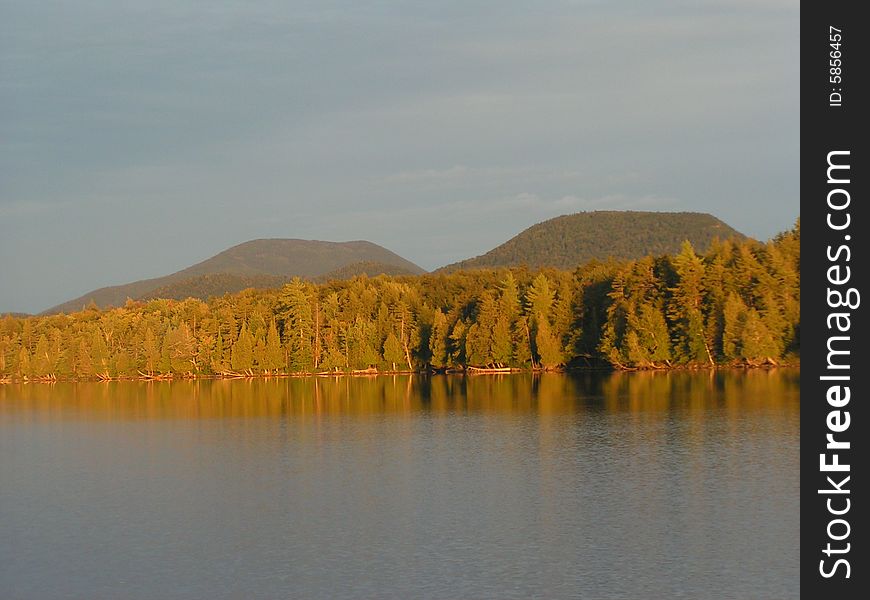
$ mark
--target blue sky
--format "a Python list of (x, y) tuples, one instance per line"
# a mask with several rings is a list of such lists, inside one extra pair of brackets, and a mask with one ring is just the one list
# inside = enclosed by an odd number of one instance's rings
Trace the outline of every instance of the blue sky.
[(374, 241), (427, 268), (478, 255), (540, 220), (581, 210), (624, 209), (710, 212), (746, 234), (765, 239), (791, 226), (799, 213), (799, 3), (775, 0), (459, 2), (103, 1), (0, 0), (0, 311), (36, 312), (98, 287), (168, 274), (245, 240), (268, 237)]

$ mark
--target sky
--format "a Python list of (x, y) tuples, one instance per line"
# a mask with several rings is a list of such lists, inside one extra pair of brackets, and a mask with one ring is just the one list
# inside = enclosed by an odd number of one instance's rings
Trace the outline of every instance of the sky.
[(533, 224), (559, 215), (588, 210), (708, 211), (745, 234), (764, 240), (792, 226), (799, 214), (799, 4), (797, 0), (593, 0), (390, 2), (343, 1), (107, 0), (0, 0), (0, 311), (38, 312), (96, 288), (172, 273), (249, 239), (282, 237), (339, 241), (363, 239), (375, 242), (428, 269), (484, 253)]

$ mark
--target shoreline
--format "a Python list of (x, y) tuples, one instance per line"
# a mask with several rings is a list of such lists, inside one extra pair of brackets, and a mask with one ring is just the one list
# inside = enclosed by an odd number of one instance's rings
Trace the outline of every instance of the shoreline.
[(41, 377), (17, 377), (13, 376), (0, 378), (0, 384), (31, 384), (75, 383), (144, 382), (161, 382), (211, 380), (235, 380), (305, 378), (370, 378), (405, 375), (434, 376), (446, 375), (481, 376), (507, 376), (521, 374), (566, 373), (595, 373), (610, 372), (614, 373), (699, 371), (770, 370), (786, 368), (800, 368), (800, 362), (785, 361), (777, 364), (682, 365), (660, 366), (641, 368), (622, 368), (610, 366), (545, 369), (514, 368), (502, 369), (467, 368), (442, 371), (428, 370), (378, 371), (355, 372), (351, 371), (294, 373), (264, 373), (183, 374), (91, 377), (84, 378), (47, 376)]

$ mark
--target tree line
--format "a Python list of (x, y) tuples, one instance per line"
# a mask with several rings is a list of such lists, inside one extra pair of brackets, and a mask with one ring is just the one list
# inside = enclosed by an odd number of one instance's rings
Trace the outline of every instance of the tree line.
[(75, 313), (21, 318), (8, 315), (0, 320), (0, 377), (6, 380), (262, 374), (463, 369), (470, 366), (540, 369), (586, 366), (610, 366), (622, 369), (775, 364), (798, 360), (800, 329), (800, 224), (766, 243), (754, 241), (716, 241), (701, 255), (686, 241), (679, 253), (628, 261), (593, 261), (570, 270), (518, 268), (464, 271), (435, 275), (358, 277), (318, 284), (296, 278), (278, 289), (251, 289), (202, 301), (196, 299), (129, 301), (122, 307), (104, 310), (93, 307)]

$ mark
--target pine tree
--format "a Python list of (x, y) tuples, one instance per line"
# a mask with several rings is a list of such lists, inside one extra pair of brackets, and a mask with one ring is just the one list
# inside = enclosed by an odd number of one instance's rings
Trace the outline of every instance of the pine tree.
[(125, 349), (121, 348), (112, 359), (112, 374), (116, 376), (126, 376), (131, 375), (131, 361), (129, 355)]
[(254, 338), (254, 348), (253, 352), (254, 360), (254, 364), (257, 369), (263, 371), (268, 371), (266, 364), (266, 342), (260, 330), (255, 335), (251, 336)]
[(528, 312), (531, 338), (534, 340), (533, 355), (537, 357), (537, 363), (544, 368), (552, 368), (562, 363), (564, 359), (561, 350), (561, 345), (552, 330), (550, 319), (555, 297), (548, 278), (541, 272), (533, 281), (526, 293), (526, 306)]
[(309, 372), (317, 367), (313, 345), (313, 341), (318, 332), (315, 329), (315, 320), (313, 316), (311, 302), (306, 285), (297, 277), (292, 279), (290, 283), (284, 285), (278, 297), (277, 312), (283, 334), (283, 340), (289, 355), (289, 361), (288, 368), (294, 372)]
[(638, 314), (632, 315), (629, 319), (629, 331), (637, 335), (638, 344), (642, 354), (640, 359), (629, 358), (630, 362), (643, 367), (658, 365), (671, 359), (669, 332), (662, 310), (652, 304), (646, 303), (641, 306)]
[(172, 328), (170, 325), (164, 334), (163, 341), (161, 346), (160, 357), (158, 363), (158, 369), (161, 374), (168, 375), (172, 373)]
[(195, 360), (196, 356), (196, 352), (195, 341), (187, 324), (183, 322), (176, 328), (171, 328), (167, 331), (165, 342), (168, 346), (171, 370), (176, 373), (184, 373), (198, 370), (198, 365)]
[(750, 308), (747, 312), (741, 338), (741, 352), (744, 358), (752, 364), (758, 364), (778, 357), (779, 348), (774, 335), (769, 330), (755, 308)]
[(513, 347), (514, 349), (513, 360), (516, 365), (526, 367), (530, 366), (535, 367), (536, 365), (533, 359), (531, 331), (528, 317), (523, 315), (518, 317), (515, 322), (512, 333)]
[(147, 327), (143, 344), (143, 350), (145, 362), (145, 372), (148, 374), (153, 374), (158, 368), (160, 360), (160, 351), (153, 331), (151, 327)]
[(548, 319), (554, 302), (555, 296), (548, 279), (543, 273), (539, 273), (535, 278), (526, 293), (526, 304), (528, 312), (533, 318), (541, 320)]
[(617, 367), (660, 367), (675, 362), (692, 365), (742, 361), (757, 364), (799, 355), (800, 319), (800, 225), (767, 243), (719, 241), (702, 257), (687, 243), (676, 256), (583, 264), (571, 274), (554, 270), (533, 273), (526, 269), (465, 271), (417, 278), (361, 277), (317, 285), (296, 279), (279, 290), (249, 290), (208, 300), (127, 302), (123, 307), (104, 311), (95, 309), (61, 317), (0, 317), (0, 375), (5, 377), (122, 375), (128, 373), (198, 373), (286, 369), (296, 371), (347, 370), (377, 365), (429, 365), (436, 368), (491, 364), (553, 368), (583, 358), (587, 361), (605, 360)]
[(54, 366), (50, 351), (49, 343), (45, 334), (41, 334), (38, 339), (33, 359), (33, 371), (36, 376), (46, 376), (52, 374)]
[(505, 277), (502, 281), (500, 289), (499, 306), (500, 314), (504, 315), (512, 326), (514, 320), (520, 315), (521, 307), (520, 297), (517, 282), (513, 272), (508, 271)]
[(402, 346), (394, 332), (390, 332), (387, 337), (384, 343), (383, 354), (385, 362), (390, 365), (393, 371), (397, 371), (397, 364), (401, 363), (404, 358), (404, 354)]
[(537, 325), (535, 337), (536, 348), (539, 358), (540, 365), (546, 369), (550, 369), (563, 364), (564, 358), (559, 341), (551, 330), (549, 323), (546, 319), (537, 320)]
[(249, 332), (246, 323), (243, 323), (238, 338), (232, 347), (232, 369), (239, 372), (246, 372), (253, 369), (253, 349), (254, 341), (252, 336)]
[(739, 296), (734, 292), (730, 292), (725, 302), (723, 310), (722, 354), (726, 360), (731, 361), (739, 360), (743, 357), (742, 348), (743, 331), (747, 308), (745, 304)]
[(465, 353), (467, 332), (468, 328), (465, 322), (461, 320), (457, 320), (452, 329), (449, 337), (450, 343), (449, 357), (448, 360), (450, 365), (455, 366), (464, 365), (468, 364)]
[(22, 346), (19, 352), (18, 363), (18, 373), (19, 377), (26, 378), (32, 377), (34, 375), (32, 367), (32, 361), (30, 353), (26, 347)]
[(495, 357), (493, 351), (493, 334), (499, 315), (499, 306), (492, 292), (484, 292), (479, 300), (476, 320), (468, 329), (465, 342), (466, 346), (465, 353), (469, 364), (476, 365), (486, 365), (495, 362)]
[(381, 362), (381, 358), (377, 349), (379, 345), (376, 330), (376, 325), (361, 315), (357, 315), (354, 320), (349, 332), (349, 360), (351, 367), (360, 369), (375, 365)]
[(211, 369), (213, 373), (221, 373), (230, 369), (230, 365), (225, 356), (225, 345), (222, 334), (219, 331), (215, 341), (214, 349), (211, 356)]
[(76, 358), (75, 362), (74, 373), (76, 376), (85, 378), (93, 376), (95, 372), (95, 370), (89, 346), (84, 339), (80, 339), (78, 347), (76, 351)]
[(58, 328), (53, 328), (51, 335), (51, 349), (52, 359), (54, 363), (53, 368), (53, 372), (59, 377), (66, 377), (72, 375), (72, 367), (71, 362), (73, 349), (72, 340), (67, 336)]
[(569, 278), (563, 277), (559, 287), (553, 307), (552, 326), (552, 333), (558, 344), (560, 359), (559, 364), (564, 364), (574, 358), (572, 336), (575, 318), (574, 296)]
[(680, 253), (672, 259), (677, 280), (676, 285), (669, 290), (672, 295), (668, 313), (674, 324), (676, 341), (675, 352), (678, 360), (685, 363), (695, 364), (714, 363), (706, 333), (702, 308), (702, 302), (704, 294), (703, 284), (705, 273), (704, 265), (689, 241), (684, 241)]
[(98, 327), (93, 333), (91, 347), (91, 355), (93, 366), (97, 373), (104, 375), (109, 373), (109, 356), (107, 347), (102, 333)]
[(448, 362), (448, 335), (449, 331), (448, 327), (447, 318), (441, 310), (437, 309), (434, 314), (432, 327), (429, 339), (430, 361), (431, 366), (436, 369), (441, 369), (447, 366)]
[(279, 336), (275, 319), (274, 318), (270, 321), (267, 334), (263, 368), (269, 371), (276, 371), (284, 368), (284, 355)]
[(513, 362), (514, 350), (511, 328), (508, 316), (501, 314), (496, 320), (492, 333), (491, 354), (494, 362), (498, 365), (508, 365)]

